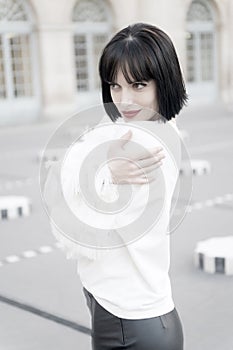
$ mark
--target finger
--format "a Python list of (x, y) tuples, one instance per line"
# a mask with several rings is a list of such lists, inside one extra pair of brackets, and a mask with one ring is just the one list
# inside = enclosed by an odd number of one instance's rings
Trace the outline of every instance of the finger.
[(162, 151), (163, 151), (163, 147), (159, 146), (157, 146), (148, 150), (150, 151), (150, 152), (154, 154), (156, 154)]
[(150, 173), (159, 168), (163, 165), (162, 161), (161, 161), (157, 162), (158, 163), (151, 165), (153, 166), (147, 167), (143, 169), (145, 174), (146, 175), (150, 174)]
[(153, 156), (156, 156), (164, 149), (160, 147), (153, 147), (155, 148), (148, 149), (138, 153), (133, 159), (136, 160), (142, 160), (147, 159)]
[(162, 161), (159, 161), (152, 165), (147, 167), (141, 168), (134, 172), (135, 177), (136, 176), (140, 176), (147, 175), (153, 171), (159, 168), (163, 164)]
[(128, 143), (132, 136), (132, 131), (129, 129), (127, 133), (123, 134), (120, 138), (112, 140), (110, 143), (107, 154), (110, 156), (113, 154), (114, 155), (118, 154), (119, 152), (121, 153), (123, 149), (124, 151), (124, 146)]
[(144, 177), (141, 177), (135, 178), (133, 182), (131, 180), (131, 183), (136, 184), (141, 184), (139, 185), (146, 184), (150, 183), (156, 180), (156, 176), (154, 175), (148, 175)]
[(161, 153), (156, 156), (152, 156), (149, 158), (142, 160), (140, 160), (134, 161), (135, 167), (140, 168), (145, 168), (153, 165), (159, 162), (165, 158), (165, 155), (162, 153)]
[(165, 155), (161, 153), (156, 156), (146, 159), (142, 160), (140, 160), (137, 162), (138, 164), (141, 168), (145, 168), (153, 165), (159, 162), (165, 158)]
[(135, 184), (140, 185), (150, 183), (154, 181), (157, 177), (156, 174), (151, 172), (150, 174), (145, 175), (145, 173), (141, 174), (140, 176), (134, 177), (119, 181), (119, 184), (126, 184), (130, 185)]

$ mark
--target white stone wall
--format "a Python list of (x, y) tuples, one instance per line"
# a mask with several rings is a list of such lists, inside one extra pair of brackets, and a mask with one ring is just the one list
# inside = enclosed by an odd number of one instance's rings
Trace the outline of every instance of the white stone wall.
[[(91, 99), (86, 95), (80, 96), (76, 93), (73, 45), (73, 35), (71, 17), (72, 10), (75, 0), (31, 0), (32, 5), (37, 23), (38, 49), (39, 53), (40, 69), (39, 74), (41, 86), (42, 100), (42, 113), (45, 118), (65, 118), (78, 109), (78, 107), (82, 107)], [(185, 76), (186, 66), (185, 35), (186, 33), (186, 13), (191, 0), (110, 0), (108, 2), (112, 15), (112, 27), (114, 32), (131, 23), (138, 22), (148, 22), (158, 26), (168, 33), (174, 42)], [(218, 49), (217, 51), (218, 61), (217, 69), (218, 75), (219, 99), (228, 105), (233, 105), (233, 52), (231, 43), (233, 35), (233, 0), (216, 0), (212, 2), (215, 8), (217, 16), (216, 20)], [(96, 102), (100, 98), (92, 95), (91, 100)]]

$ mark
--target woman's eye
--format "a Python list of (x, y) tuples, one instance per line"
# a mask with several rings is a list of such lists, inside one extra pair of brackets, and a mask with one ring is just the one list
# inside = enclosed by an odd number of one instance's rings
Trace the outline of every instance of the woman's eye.
[(143, 89), (147, 84), (146, 83), (138, 82), (137, 83), (133, 83), (133, 87), (138, 90)]
[(110, 89), (115, 90), (119, 89), (121, 87), (119, 85), (115, 83), (111, 83), (110, 85)]

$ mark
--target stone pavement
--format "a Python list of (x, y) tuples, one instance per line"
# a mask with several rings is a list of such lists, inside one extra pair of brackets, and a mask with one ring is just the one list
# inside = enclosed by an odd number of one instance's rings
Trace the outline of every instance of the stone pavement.
[[(49, 123), (0, 128), (0, 158), (2, 165), (0, 172), (0, 195), (25, 195), (31, 198), (33, 204), (31, 216), (10, 221), (0, 222), (0, 263), (0, 281), (0, 349), (23, 350), (51, 349), (62, 350), (67, 348), (85, 350), (91, 349), (90, 336), (84, 331), (90, 327), (90, 318), (85, 303), (79, 279), (76, 273), (76, 263), (65, 259), (65, 256), (56, 245), (55, 239), (51, 234), (47, 215), (42, 206), (38, 182), (38, 154), (44, 146), (58, 122), (47, 122)], [(233, 350), (232, 328), (233, 310), (232, 296), (233, 292), (233, 277), (221, 275), (210, 275), (195, 268), (193, 261), (193, 252), (197, 241), (214, 236), (232, 235), (233, 219), (232, 213), (233, 201), (215, 200), (233, 193), (232, 179), (233, 175), (233, 113), (217, 105), (186, 108), (178, 118), (178, 126), (188, 131), (187, 147), (192, 158), (205, 159), (211, 163), (211, 174), (193, 178), (193, 191), (191, 203), (191, 209), (177, 229), (171, 236), (171, 276), (174, 300), (183, 322), (185, 338), (185, 350)], [(56, 322), (59, 318), (67, 320), (84, 327), (77, 330)], [(1, 300), (1, 295), (19, 303), (14, 306)], [(27, 304), (41, 311), (41, 315), (37, 315), (26, 308)], [(54, 315), (54, 320), (42, 316), (48, 314)], [(207, 201), (212, 202), (211, 206), (206, 205)], [(30, 250), (31, 254), (22, 254)], [(19, 304), (25, 307), (20, 309)]]

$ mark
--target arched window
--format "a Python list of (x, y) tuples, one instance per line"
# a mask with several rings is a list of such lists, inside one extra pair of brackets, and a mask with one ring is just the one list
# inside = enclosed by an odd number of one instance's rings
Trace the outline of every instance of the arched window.
[(77, 92), (93, 92), (97, 90), (99, 86), (98, 67), (98, 62), (101, 50), (107, 41), (111, 32), (111, 24), (109, 12), (106, 3), (102, 0), (78, 0), (75, 5), (72, 18), (74, 27), (74, 49), (75, 59), (76, 81)]
[(37, 61), (38, 57), (36, 43), (34, 20), (31, 8), (26, 0), (0, 0), (0, 110), (1, 108), (0, 124), (16, 123), (34, 119), (38, 117), (40, 108), (39, 87), (38, 78), (38, 68)]
[(214, 18), (212, 10), (207, 0), (193, 0), (190, 6), (187, 15), (187, 29), (188, 29), (186, 42), (187, 60), (187, 82), (210, 82), (215, 80), (215, 35)]
[(213, 17), (207, 3), (200, 1), (196, 0), (192, 2), (190, 6), (187, 14), (187, 18), (188, 22), (192, 22), (199, 21), (204, 22), (211, 21), (209, 22), (213, 21)]
[(31, 53), (31, 37), (32, 25), (29, 14), (23, 1), (15, 0), (1, 0), (0, 3), (0, 99), (18, 99), (22, 97), (29, 97), (33, 96), (33, 87)]

